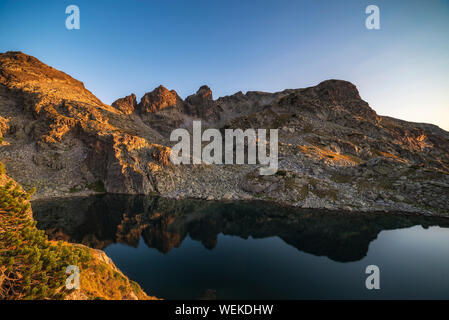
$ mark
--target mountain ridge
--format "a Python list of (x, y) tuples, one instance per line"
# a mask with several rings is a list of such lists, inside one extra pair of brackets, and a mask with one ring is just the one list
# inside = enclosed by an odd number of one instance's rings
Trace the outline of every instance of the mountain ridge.
[[(432, 214), (447, 214), (449, 199), (447, 195), (449, 164), (449, 133), (431, 124), (414, 123), (379, 115), (362, 99), (355, 85), (343, 80), (326, 80), (313, 87), (270, 93), (256, 91), (240, 92), (216, 99), (208, 86), (201, 86), (197, 92), (183, 99), (173, 90), (160, 86), (142, 96), (139, 101), (134, 93), (107, 105), (102, 102), (79, 81), (21, 52), (0, 53), (0, 127), (4, 140), (0, 156), (11, 175), (23, 185), (37, 187), (36, 198), (83, 195), (101, 192), (135, 194), (154, 194), (175, 198), (200, 198), (212, 200), (273, 199), (281, 203), (310, 208), (327, 208), (343, 210), (400, 210)], [(255, 172), (257, 165), (226, 166), (174, 166), (167, 160), (173, 142), (168, 140), (172, 130), (178, 128), (190, 129), (193, 120), (202, 120), (204, 128), (274, 128), (279, 129), (280, 171), (271, 178), (258, 176)]]

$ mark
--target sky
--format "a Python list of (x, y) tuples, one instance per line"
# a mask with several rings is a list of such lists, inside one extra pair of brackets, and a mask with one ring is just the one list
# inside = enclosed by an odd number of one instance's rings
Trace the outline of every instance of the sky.
[[(161, 84), (170, 89), (175, 89), (183, 99), (205, 84), (210, 85), (215, 98), (241, 91), (255, 90), (271, 92), (315, 85), (326, 79), (339, 79), (351, 81), (358, 87), (361, 95), (377, 113), (410, 121), (433, 123), (449, 131), (449, 0), (245, 0), (146, 0), (108, 1), (56, 0), (50, 1), (0, 0), (0, 52), (19, 51), (29, 54), (83, 82), (85, 86), (104, 102), (110, 104), (118, 98), (134, 93), (139, 97)], [(377, 5), (380, 10), (380, 30), (368, 30), (365, 26), (366, 15), (365, 10), (368, 5)], [(73, 4), (80, 8), (80, 30), (66, 29), (66, 7)]]

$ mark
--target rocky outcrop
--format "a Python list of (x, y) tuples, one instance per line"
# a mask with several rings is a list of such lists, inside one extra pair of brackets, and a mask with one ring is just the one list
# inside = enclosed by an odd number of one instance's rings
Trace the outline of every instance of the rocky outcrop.
[(130, 95), (123, 98), (120, 98), (114, 102), (113, 102), (111, 106), (115, 108), (128, 115), (133, 113), (136, 110), (137, 104), (135, 93)]
[(87, 193), (104, 190), (90, 190), (92, 185), (102, 185), (110, 192), (137, 193), (147, 193), (156, 190), (155, 182), (148, 176), (147, 167), (152, 161), (152, 155), (158, 146), (137, 135), (135, 130), (151, 134), (152, 130), (141, 123), (137, 127), (130, 117), (123, 118), (123, 113), (129, 115), (135, 106), (135, 97), (132, 95), (116, 102), (114, 107), (105, 105), (87, 90), (82, 83), (59, 71), (47, 66), (36, 59), (19, 52), (11, 52), (0, 55), (0, 111), (10, 123), (9, 137), (12, 142), (2, 157), (11, 174), (27, 185), (35, 185), (39, 190), (37, 194), (55, 195), (75, 191)]
[(185, 105), (186, 114), (206, 120), (211, 120), (215, 121), (219, 119), (219, 115), (222, 110), (213, 99), (212, 91), (208, 86), (204, 85), (205, 86), (200, 87), (196, 93), (186, 98)]
[[(449, 200), (446, 186), (449, 182), (449, 133), (431, 124), (413, 123), (378, 115), (360, 96), (356, 87), (347, 81), (327, 80), (313, 87), (287, 90), (275, 93), (252, 91), (214, 99), (210, 88), (204, 85), (195, 93), (184, 100), (173, 90), (160, 86), (142, 97), (138, 104), (135, 94), (119, 99), (109, 106), (99, 100), (78, 81), (66, 74), (48, 66), (36, 59), (20, 52), (0, 53), (0, 102), (1, 130), (4, 140), (0, 155), (11, 175), (27, 187), (37, 186), (36, 198), (57, 196), (84, 195), (99, 192), (138, 194), (157, 194), (177, 198), (193, 197), (198, 198), (232, 200), (261, 198), (308, 208), (330, 208), (342, 210), (400, 210), (438, 214), (448, 214)], [(257, 175), (257, 165), (217, 166), (197, 165), (174, 166), (167, 160), (173, 143), (168, 140), (174, 128), (191, 129), (192, 120), (203, 120), (203, 128), (279, 128), (279, 172), (269, 179)]]
[(144, 95), (138, 105), (138, 110), (140, 114), (153, 113), (169, 107), (182, 107), (182, 99), (177, 95), (176, 91), (172, 90), (170, 91), (161, 85), (155, 89), (151, 92)]

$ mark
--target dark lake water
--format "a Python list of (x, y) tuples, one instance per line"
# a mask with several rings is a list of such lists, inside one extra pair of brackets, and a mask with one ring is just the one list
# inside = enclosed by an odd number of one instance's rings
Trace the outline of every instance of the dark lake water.
[[(107, 195), (100, 197), (76, 198), (33, 202), (34, 215), (40, 229), (44, 229), (52, 239), (61, 239), (104, 250), (128, 277), (138, 282), (148, 294), (168, 299), (191, 299), (206, 298), (229, 299), (376, 299), (449, 299), (449, 219), (390, 214), (376, 214), (346, 213), (286, 208), (263, 202), (247, 202), (225, 203), (188, 200), (179, 201), (138, 196)], [(377, 265), (380, 270), (380, 290), (367, 290), (365, 286), (366, 275), (365, 270), (368, 265)]]

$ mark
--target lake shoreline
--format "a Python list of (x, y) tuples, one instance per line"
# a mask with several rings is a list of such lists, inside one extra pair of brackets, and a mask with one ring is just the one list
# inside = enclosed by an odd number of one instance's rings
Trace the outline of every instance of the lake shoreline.
[(346, 214), (357, 213), (382, 214), (390, 214), (405, 215), (403, 214), (428, 217), (449, 218), (449, 213), (443, 213), (427, 211), (420, 211), (415, 209), (407, 211), (402, 208), (393, 208), (390, 210), (373, 210), (370, 208), (352, 208), (348, 207), (342, 208), (325, 206), (321, 207), (307, 207), (295, 205), (284, 201), (277, 201), (270, 199), (249, 198), (247, 197), (239, 199), (209, 199), (202, 197), (190, 197), (170, 196), (155, 194), (151, 195), (139, 194), (104, 193), (103, 193), (91, 191), (90, 192), (86, 192), (71, 194), (61, 194), (54, 196), (40, 196), (31, 198), (31, 203), (35, 202), (56, 201), (60, 199), (83, 198), (94, 196), (103, 196), (110, 195), (148, 197), (162, 198), (170, 200), (191, 200), (228, 203), (233, 202), (257, 202), (259, 201), (274, 204), (280, 207), (287, 207), (305, 209), (310, 209), (334, 211), (342, 212)]

